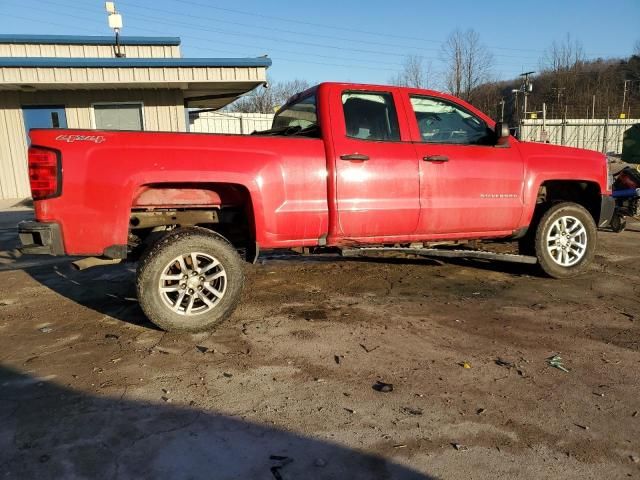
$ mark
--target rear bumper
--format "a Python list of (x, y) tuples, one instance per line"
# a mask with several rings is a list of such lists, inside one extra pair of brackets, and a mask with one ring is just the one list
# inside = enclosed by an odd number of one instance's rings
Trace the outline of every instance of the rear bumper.
[(607, 195), (603, 195), (601, 203), (600, 215), (598, 225), (598, 227), (603, 228), (609, 226), (613, 217), (615, 210), (615, 201), (614, 197)]
[(60, 256), (65, 255), (60, 226), (56, 223), (51, 223), (32, 221), (23, 221), (18, 224), (18, 234), (22, 245), (20, 251), (24, 254), (44, 254)]

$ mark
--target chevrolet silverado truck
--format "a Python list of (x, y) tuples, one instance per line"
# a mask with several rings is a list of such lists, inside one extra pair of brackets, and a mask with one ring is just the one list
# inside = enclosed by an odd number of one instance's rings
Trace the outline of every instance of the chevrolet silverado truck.
[[(212, 328), (231, 314), (239, 301), (244, 282), (243, 261), (254, 261), (261, 249), (337, 250), (352, 256), (392, 250), (422, 255), (478, 257), (537, 263), (550, 277), (567, 278), (586, 270), (596, 250), (597, 228), (609, 225), (614, 206), (606, 157), (599, 152), (521, 141), (509, 135), (508, 125), (497, 123), (466, 102), (442, 93), (420, 89), (340, 83), (323, 83), (292, 97), (276, 114), (271, 129), (248, 136), (182, 133), (75, 130), (31, 130), (28, 164), (36, 220), (19, 224), (23, 252), (138, 260), (136, 279), (138, 299), (147, 317), (166, 331), (200, 331)], [(485, 240), (517, 243), (520, 252), (501, 254), (477, 248)]]

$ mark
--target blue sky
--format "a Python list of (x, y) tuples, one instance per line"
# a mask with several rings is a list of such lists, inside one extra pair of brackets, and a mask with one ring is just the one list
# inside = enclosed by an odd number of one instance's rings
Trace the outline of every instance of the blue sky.
[[(495, 57), (494, 76), (500, 79), (510, 78), (524, 70), (537, 70), (544, 50), (554, 40), (560, 40), (568, 34), (582, 42), (588, 57), (628, 56), (632, 51), (634, 42), (640, 39), (640, 0), (543, 0), (519, 1), (437, 0), (391, 1), (371, 0), (363, 2), (325, 0), (321, 1), (260, 1), (254, 0), (230, 2), (198, 0), (116, 0), (116, 6), (124, 18), (123, 35), (165, 35), (182, 37), (183, 56), (202, 57), (258, 56), (267, 53), (274, 61), (269, 75), (278, 81), (299, 78), (313, 82), (331, 80), (384, 83), (396, 72), (407, 55), (420, 55), (437, 72), (444, 69), (439, 52), (441, 43), (453, 29), (474, 28)], [(0, 33), (101, 35), (109, 34), (103, 0), (1, 0)]]

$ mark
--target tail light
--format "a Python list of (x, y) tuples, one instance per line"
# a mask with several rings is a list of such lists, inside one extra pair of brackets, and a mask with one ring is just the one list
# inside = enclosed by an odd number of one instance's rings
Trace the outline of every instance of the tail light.
[(33, 200), (41, 200), (55, 197), (60, 195), (61, 191), (61, 164), (59, 152), (39, 147), (30, 147), (28, 154), (28, 167), (30, 184)]

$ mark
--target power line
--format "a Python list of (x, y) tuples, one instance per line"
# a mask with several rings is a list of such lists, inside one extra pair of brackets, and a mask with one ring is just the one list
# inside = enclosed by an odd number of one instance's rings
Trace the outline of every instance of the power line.
[[(255, 46), (234, 42), (227, 42), (188, 34), (180, 36), (183, 38), (189, 38), (203, 42), (221, 44), (258, 50)], [(310, 56), (314, 56), (324, 58), (342, 60), (350, 62), (358, 59), (342, 57), (337, 57), (334, 55), (324, 55), (315, 53), (301, 52), (276, 48), (269, 48), (269, 50), (289, 54)], [(55, 15), (60, 15), (66, 18), (74, 18), (80, 20), (94, 20), (94, 18), (66, 13), (62, 13), (58, 11), (44, 9), (40, 8), (41, 11)], [(166, 31), (136, 26), (136, 30), (141, 30), (152, 33), (166, 34)], [(376, 64), (390, 65), (400, 67), (403, 63), (395, 62), (388, 62), (376, 60)], [(128, 14), (127, 17), (137, 18), (143, 20), (147, 20), (151, 17), (145, 16), (139, 16), (135, 14)], [(157, 23), (175, 26), (176, 22), (167, 22), (159, 19)], [(62, 6), (61, 4), (52, 2), (45, 0), (39, 0), (40, 2), (47, 3), (54, 6)], [(18, 17), (23, 19), (36, 21), (40, 23), (50, 23), (24, 17)], [(93, 10), (79, 8), (74, 9), (93, 13)], [(194, 28), (191, 24), (182, 24), (190, 28)], [(196, 27), (196, 29), (207, 31), (211, 30)], [(203, 48), (191, 46), (188, 48), (203, 49)], [(56, 24), (68, 28), (68, 25)], [(351, 64), (347, 66), (358, 66)], [(261, 50), (260, 54), (265, 53)]]
[[(174, 0), (175, 2), (223, 11), (243, 15), (292, 23), (330, 29), (370, 35), (379, 36), (381, 32), (376, 32), (353, 28), (299, 20), (295, 20), (283, 17), (276, 16), (244, 11), (205, 4), (189, 0)], [(386, 37), (411, 40), (432, 43), (443, 44), (442, 40), (427, 39), (418, 37), (384, 33)], [(491, 48), (503, 50), (541, 52), (533, 49), (523, 49), (507, 47), (491, 47)]]
[[(280, 43), (286, 42), (292, 43), (281, 38), (249, 33), (243, 33), (195, 26), (191, 23), (182, 22), (174, 20), (168, 21), (162, 18), (148, 15), (141, 16), (134, 14), (127, 14), (128, 17), (137, 18), (143, 20), (151, 20), (157, 23), (171, 26), (180, 25), (197, 30), (234, 36), (244, 37), (252, 37), (264, 40), (268, 40)], [(334, 45), (328, 45), (304, 41), (295, 41), (296, 44), (329, 49), (347, 52), (351, 51), (359, 54), (363, 53), (397, 58), (405, 55), (389, 52), (381, 52), (377, 50), (360, 49)], [(441, 58), (437, 57), (418, 56), (423, 59), (440, 62), (444, 62)], [(61, 6), (61, 4), (47, 0), (37, 0), (55, 6)], [(324, 56), (320, 54), (311, 54), (305, 52), (305, 55), (322, 56), (325, 58), (335, 58), (335, 56)], [(280, 49), (280, 51), (290, 54), (303, 54), (300, 52), (296, 52)], [(195, 38), (203, 41), (212, 41), (208, 39), (191, 35), (191, 38)], [(93, 10), (74, 7), (74, 10), (81, 10), (93, 13)], [(499, 66), (511, 66), (515, 64), (499, 63), (495, 64)], [(60, 12), (43, 10), (49, 13), (56, 14), (60, 14)], [(254, 48), (247, 45), (237, 44), (232, 44), (249, 48)], [(352, 61), (358, 59), (351, 59), (343, 58), (341, 60)], [(73, 16), (65, 12), (64, 15), (68, 17)], [(385, 63), (376, 59), (377, 64)], [(225, 43), (218, 40), (216, 43)], [(397, 63), (395, 65), (400, 66), (403, 64)]]
[[(366, 69), (370, 70), (381, 71), (396, 72), (398, 69), (393, 69), (376, 67), (353, 64), (343, 64), (320, 62), (316, 62), (308, 60), (304, 60), (281, 57), (271, 57), (283, 62), (300, 63), (305, 63), (324, 66), (332, 66), (346, 68)], [(68, 28), (68, 25), (52, 22), (48, 20), (42, 20), (30, 18), (9, 14), (5, 14), (2, 16), (44, 24), (53, 25)], [(198, 50), (219, 52), (234, 55), (238, 54), (226, 50), (214, 49), (206, 47), (196, 46), (191, 48)], [(158, 30), (140, 28), (138, 29), (152, 33), (165, 33)], [(82, 20), (86, 20), (88, 18), (65, 14), (65, 17), (74, 18)], [(183, 38), (193, 38), (201, 41), (205, 39), (183, 35)], [(80, 29), (87, 31), (95, 32), (95, 30), (84, 27), (80, 27)], [(48, 11), (51, 13), (57, 13), (55, 12)]]
[[(335, 30), (346, 31), (352, 33), (359, 33), (376, 36), (380, 36), (382, 32), (376, 32), (368, 30), (356, 29), (352, 27), (345, 27), (321, 23), (307, 21), (271, 15), (216, 6), (191, 0), (173, 0), (174, 3), (180, 3), (242, 15), (296, 24), (312, 26)], [(444, 40), (427, 39), (419, 37), (391, 34), (384, 32), (384, 36), (386, 37), (410, 40), (430, 43), (443, 44)], [(487, 45), (487, 48), (495, 50), (518, 51), (541, 54), (545, 53), (545, 50), (521, 48)], [(591, 53), (587, 54), (592, 57), (607, 56), (609, 55)]]
[[(307, 60), (285, 59), (288, 61), (321, 65), (392, 71), (398, 71), (387, 68), (381, 68), (380, 65), (384, 65), (401, 67), (403, 63), (383, 61), (376, 58), (375, 62), (377, 66), (373, 67), (369, 65), (360, 65), (351, 63), (355, 60), (366, 60), (362, 58), (358, 59), (313, 53), (281, 49), (276, 47), (268, 50), (293, 55), (299, 55), (350, 62), (348, 65), (344, 64), (323, 62), (314, 62)], [(127, 15), (144, 20), (153, 20), (157, 23), (168, 25), (180, 24), (193, 29), (227, 35), (248, 36), (244, 34), (200, 27), (188, 23), (172, 21), (168, 22), (157, 17), (141, 16), (134, 14)], [(186, 38), (191, 38), (200, 42), (230, 45), (236, 47), (256, 49), (255, 45), (241, 44), (234, 42), (227, 42), (188, 34), (181, 37)], [(83, 21), (88, 20), (95, 21), (95, 17), (82, 17), (63, 12), (41, 9), (46, 12), (55, 15), (63, 15), (67, 18), (76, 18)], [(399, 54), (366, 50), (356, 50), (360, 51), (397, 57)], [(597, 70), (573, 72), (573, 75), (587, 75), (598, 74)], [(221, 52), (230, 52), (226, 50), (190, 46), (189, 48)], [(167, 33), (164, 31), (135, 26), (137, 29), (155, 33)], [(80, 10), (94, 14), (94, 10), (74, 6), (74, 10)], [(310, 44), (322, 48), (332, 48), (343, 49), (342, 47), (332, 46), (327, 46), (320, 44)], [(47, 0), (38, 1), (55, 6), (62, 6), (64, 5)], [(420, 56), (424, 59), (444, 62), (439, 58)], [(278, 42), (285, 41), (278, 38), (259, 36), (261, 38), (266, 38)], [(515, 64), (508, 64), (496, 63), (496, 66), (510, 66)], [(17, 17), (26, 20), (36, 20), (23, 17)], [(273, 56), (283, 60), (283, 57)], [(67, 27), (66, 25), (58, 24), (58, 25)], [(38, 22), (42, 23), (52, 23), (50, 22)], [(262, 51), (256, 54), (265, 53)]]
[[(42, 20), (16, 15), (5, 13), (3, 13), (2, 16), (5, 17), (17, 19), (25, 21), (62, 27), (68, 29), (69, 26), (66, 24), (58, 23), (47, 20)], [(79, 26), (77, 27), (73, 27), (81, 30), (88, 31), (95, 33), (95, 29)]]
[[(192, 29), (243, 37), (248, 36), (255, 36), (268, 39), (280, 43), (284, 41), (282, 39), (234, 32), (229, 32), (217, 29), (210, 29), (202, 27), (195, 27), (191, 24), (177, 21), (166, 21), (160, 18), (147, 15), (141, 16), (134, 14), (129, 14), (126, 16), (140, 19), (145, 21), (152, 20), (156, 23), (172, 26), (177, 25), (183, 25)], [(300, 55), (329, 59), (333, 59), (350, 62), (366, 60), (361, 58), (357, 59), (342, 57), (337, 57), (334, 55), (324, 55), (316, 53), (302, 52), (287, 50), (276, 47), (268, 49), (277, 52), (281, 52), (287, 54)], [(189, 35), (182, 35), (183, 38), (191, 38), (201, 42), (231, 45), (235, 47), (251, 48), (255, 49), (256, 47), (252, 45), (242, 44), (235, 42), (228, 42), (187, 34)], [(331, 48), (341, 50), (353, 50), (357, 52), (370, 53), (395, 57), (399, 57), (399, 54), (388, 52), (382, 52), (360, 49), (351, 49), (335, 46), (327, 46), (320, 44), (316, 44), (309, 42), (294, 42), (324, 48)], [(328, 63), (312, 62), (305, 60), (297, 60), (301, 63), (306, 63), (335, 66), (393, 71), (390, 69), (354, 64), (344, 65), (333, 63)], [(62, 12), (42, 9), (39, 10), (56, 15), (61, 15), (82, 20), (86, 20), (89, 18)], [(396, 62), (387, 62), (376, 59), (375, 61), (376, 65), (391, 65), (400, 67), (404, 64)], [(420, 56), (421, 59), (443, 62), (441, 58)], [(39, 0), (38, 1), (55, 6), (63, 6), (62, 4), (46, 0)], [(159, 33), (165, 33), (164, 31), (154, 30), (143, 27), (135, 27), (142, 30)], [(75, 11), (79, 10), (91, 13), (95, 11), (79, 7), (74, 7)], [(496, 66), (512, 66), (509, 64), (496, 63)]]
[[(342, 37), (317, 33), (313, 33), (313, 37), (320, 38), (326, 38), (334, 40), (340, 40), (349, 42), (395, 48), (410, 49), (422, 51), (429, 51), (440, 52), (440, 48), (421, 47), (421, 46), (383, 42)], [(298, 35), (309, 36), (309, 32), (299, 31), (279, 28), (271, 26), (267, 27), (260, 25), (233, 21), (225, 19), (223, 20), (207, 18), (207, 21), (232, 25), (244, 26), (253, 29), (267, 30), (271, 32), (280, 32), (292, 35)], [(205, 17), (169, 10), (163, 10), (164, 13), (195, 19), (201, 20)], [(137, 5), (119, 2), (129, 8), (145, 11), (156, 11), (153, 9)], [(509, 58), (524, 58), (520, 55), (515, 55), (495, 54), (493, 56)], [(524, 57), (527, 58), (535, 58), (533, 57)], [(278, 39), (283, 41), (286, 39)]]

